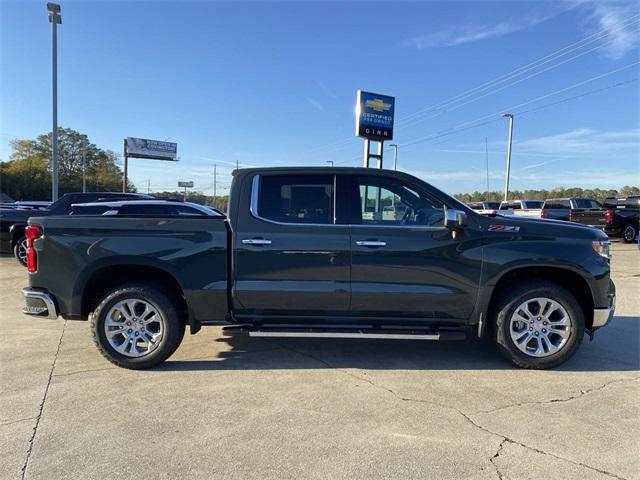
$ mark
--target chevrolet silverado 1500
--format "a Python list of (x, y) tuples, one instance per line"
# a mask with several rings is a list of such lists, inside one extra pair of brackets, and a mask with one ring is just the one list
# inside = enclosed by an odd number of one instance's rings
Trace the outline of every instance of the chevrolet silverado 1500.
[(55, 216), (31, 218), (26, 232), (29, 285), (23, 292), (26, 298), (25, 313), (36, 316), (90, 321), (97, 349), (110, 361), (122, 367), (138, 369), (153, 367), (166, 359), (178, 348), (187, 325), (194, 334), (204, 325), (226, 325), (225, 333), (269, 337), (322, 337), (439, 340), (464, 338), (468, 334), (490, 337), (509, 360), (524, 368), (549, 368), (561, 364), (576, 352), (586, 332), (591, 335), (607, 323), (614, 311), (615, 291), (609, 276), (609, 240), (600, 230), (566, 222), (499, 216), (484, 217), (425, 182), (400, 172), (359, 168), (298, 167), (237, 170), (233, 175), (228, 216), (179, 217), (175, 216)]

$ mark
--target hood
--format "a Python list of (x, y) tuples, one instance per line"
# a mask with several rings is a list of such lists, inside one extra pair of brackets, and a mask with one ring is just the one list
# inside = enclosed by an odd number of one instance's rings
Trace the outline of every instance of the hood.
[(497, 232), (502, 231), (514, 234), (528, 235), (561, 237), (582, 238), (590, 240), (596, 240), (609, 238), (601, 229), (567, 221), (547, 219), (542, 219), (509, 215), (497, 215), (483, 218), (486, 230), (490, 232)]

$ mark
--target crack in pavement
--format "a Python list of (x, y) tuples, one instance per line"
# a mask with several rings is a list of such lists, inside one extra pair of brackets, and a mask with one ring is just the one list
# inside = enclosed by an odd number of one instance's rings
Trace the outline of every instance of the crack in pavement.
[[(543, 455), (547, 455), (566, 462), (621, 480), (626, 480), (625, 478), (614, 473), (577, 461), (560, 456), (556, 454), (544, 451), (515, 440), (503, 434), (494, 431), (482, 425), (476, 421), (468, 414), (456, 407), (428, 400), (410, 398), (403, 396), (386, 386), (380, 385), (369, 379), (360, 376), (341, 368), (333, 366), (328, 362), (314, 355), (268, 340), (274, 344), (303, 356), (310, 358), (334, 370), (370, 384), (372, 386), (385, 391), (402, 401), (422, 403), (430, 404), (436, 406), (456, 412), (477, 429), (498, 437), (502, 440), (496, 453), (489, 460), (496, 470), (500, 480), (504, 478), (502, 473), (498, 468), (494, 461), (500, 455), (505, 443), (510, 443)], [(638, 380), (640, 378), (631, 378), (627, 379), (619, 379), (609, 382), (603, 386), (597, 388), (591, 389), (585, 393), (605, 388), (608, 384), (621, 382)], [(564, 401), (569, 401), (574, 398), (571, 398)], [(540, 402), (529, 402), (532, 403), (542, 403)], [(577, 398), (583, 394), (574, 397)]]
[(495, 409), (477, 411), (472, 414), (474, 415), (483, 414), (489, 414), (504, 410), (506, 409), (515, 408), (528, 405), (535, 405), (557, 403), (565, 403), (580, 398), (585, 395), (594, 392), (602, 390), (611, 385), (617, 383), (640, 380), (640, 377), (634, 377), (632, 378), (616, 379), (599, 386), (584, 390), (582, 390), (577, 394), (562, 398), (555, 398), (547, 400), (522, 402), (518, 403), (495, 408)]
[(26, 473), (33, 447), (35, 438), (48, 394), (49, 389), (53, 376), (53, 372), (58, 358), (67, 324), (67, 320), (65, 319), (59, 341), (51, 367), (42, 400), (40, 404), (38, 413), (31, 437), (29, 441), (29, 446), (26, 455), (24, 463), (21, 470), (22, 474), (21, 475), (22, 480), (26, 479)]
[(5, 426), (26, 421), (35, 419), (38, 417), (34, 416), (31, 416), (33, 417), (22, 418), (5, 422), (1, 423), (0, 422), (0, 426)]

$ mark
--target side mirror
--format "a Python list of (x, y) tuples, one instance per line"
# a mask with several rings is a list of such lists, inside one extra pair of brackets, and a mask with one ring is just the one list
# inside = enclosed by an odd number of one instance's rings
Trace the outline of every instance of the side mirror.
[(465, 212), (460, 210), (451, 209), (447, 209), (444, 222), (445, 227), (455, 229), (464, 227), (467, 223), (467, 216)]

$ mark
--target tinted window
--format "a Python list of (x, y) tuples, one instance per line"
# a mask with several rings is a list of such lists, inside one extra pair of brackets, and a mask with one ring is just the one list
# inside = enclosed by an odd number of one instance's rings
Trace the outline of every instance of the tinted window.
[(636, 196), (632, 196), (627, 198), (624, 203), (625, 208), (640, 208), (640, 197)]
[(381, 177), (358, 177), (358, 185), (360, 196), (360, 218), (354, 220), (364, 225), (395, 225), (418, 226), (442, 226), (444, 218), (444, 208), (442, 203), (432, 198), (425, 193), (416, 191), (413, 187), (407, 185), (398, 180)]
[(333, 206), (334, 202), (334, 177), (329, 175), (279, 175), (277, 176), (265, 176), (261, 178), (258, 210), (261, 217), (276, 221), (290, 223), (334, 224)]
[(538, 209), (542, 208), (543, 201), (527, 201), (526, 204), (528, 209)]
[(174, 206), (175, 212), (174, 210), (174, 214), (176, 214), (179, 216), (202, 216), (206, 215), (202, 212), (194, 208), (188, 206), (182, 205), (178, 205), (180, 206)]
[(487, 202), (486, 205), (486, 209), (498, 209), (500, 204), (497, 202)]
[(599, 209), (600, 205), (597, 201), (588, 199), (576, 199), (574, 200), (576, 207), (574, 208), (587, 209)]
[(606, 198), (603, 204), (604, 207), (609, 208), (614, 208), (618, 206), (618, 201), (616, 198), (612, 197), (607, 197), (609, 198)]
[(103, 205), (89, 206), (77, 205), (73, 207), (72, 214), (77, 215), (101, 215), (112, 207), (107, 206)]

